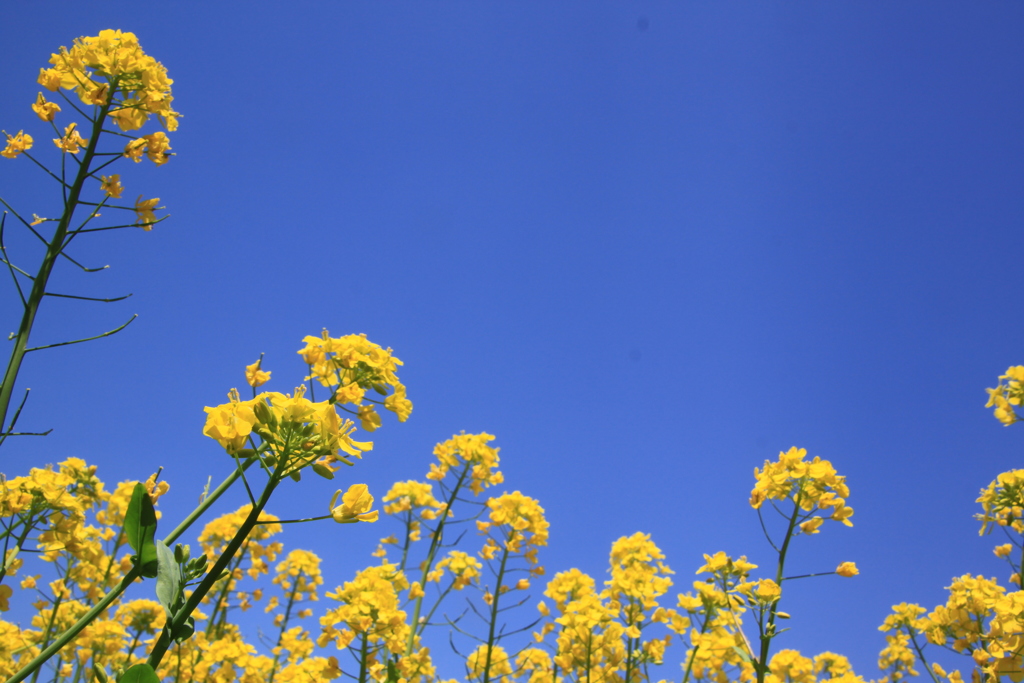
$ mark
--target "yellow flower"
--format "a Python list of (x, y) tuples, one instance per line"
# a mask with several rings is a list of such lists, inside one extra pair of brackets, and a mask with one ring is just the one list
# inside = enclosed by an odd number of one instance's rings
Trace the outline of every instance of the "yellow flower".
[(251, 387), (256, 388), (266, 383), (270, 378), (271, 372), (262, 370), (261, 366), (262, 357), (251, 365), (246, 366), (246, 378), (248, 383)]
[[(353, 484), (343, 496), (339, 489), (333, 497), (330, 504), (332, 517), (338, 523), (352, 523), (360, 521), (373, 522), (377, 521), (379, 515), (378, 511), (369, 510), (373, 505), (374, 499), (368, 490), (368, 486), (364, 484)], [(342, 495), (342, 505), (335, 507), (338, 495)]]
[(101, 176), (101, 190), (108, 196), (114, 198), (120, 198), (123, 191), (123, 187), (120, 182), (120, 174), (114, 174), (110, 176)]
[(88, 144), (88, 140), (81, 137), (77, 130), (77, 123), (73, 122), (66, 127), (64, 136), (53, 140), (56, 146), (64, 152), (76, 154), (80, 151), (80, 147)]
[(152, 225), (157, 221), (154, 210), (159, 202), (159, 198), (143, 200), (140, 194), (135, 204), (135, 209), (138, 219), (136, 224), (141, 226), (144, 230), (148, 231), (152, 229)]
[(799, 525), (803, 534), (814, 534), (819, 533), (819, 528), (823, 521), (822, 517), (815, 516)]
[[(61, 89), (74, 90), (84, 104), (90, 105), (114, 103), (109, 115), (122, 130), (134, 130), (139, 128), (155, 113), (168, 131), (176, 130), (179, 114), (171, 109), (171, 79), (167, 78), (166, 68), (142, 50), (135, 35), (131, 33), (108, 29), (100, 32), (98, 36), (82, 37), (75, 40), (71, 49), (61, 48), (60, 52), (50, 56), (50, 68), (40, 70), (39, 83), (49, 91)], [(117, 84), (117, 93), (110, 93), (110, 85)]]
[(168, 161), (170, 155), (167, 150), (171, 149), (167, 135), (161, 131), (142, 137), (146, 142), (146, 151), (147, 157), (157, 165), (162, 165)]
[(997, 546), (996, 546), (994, 550), (994, 554), (998, 557), (1003, 558), (1008, 557), (1011, 553), (1013, 549), (1012, 544), (1009, 543)]
[(847, 577), (852, 577), (858, 575), (859, 571), (854, 562), (842, 562), (834, 572), (840, 576)]
[(32, 105), (32, 109), (39, 117), (42, 121), (53, 121), (57, 112), (62, 110), (56, 103), (47, 102), (41, 93), (38, 93), (36, 102)]
[(33, 138), (29, 135), (20, 130), (16, 136), (11, 136), (4, 131), (7, 141), (7, 147), (2, 151), (0, 151), (0, 156), (13, 159), (17, 157), (21, 152), (26, 151), (32, 147), (33, 143)]
[(763, 579), (757, 582), (757, 586), (753, 592), (755, 599), (764, 604), (770, 604), (779, 600), (781, 596), (781, 588), (776, 582), (770, 579)]
[(358, 417), (363, 428), (368, 432), (372, 432), (381, 426), (382, 421), (379, 415), (375, 410), (374, 405), (366, 405), (360, 407), (358, 411)]
[(139, 163), (146, 148), (146, 142), (145, 138), (139, 138), (126, 144), (124, 149), (123, 156), (132, 160), (137, 163)]
[(254, 401), (239, 402), (237, 391), (233, 390), (228, 394), (231, 399), (229, 403), (214, 407), (206, 407), (207, 419), (203, 432), (206, 435), (217, 440), (230, 454), (242, 448), (258, 421), (253, 410)]

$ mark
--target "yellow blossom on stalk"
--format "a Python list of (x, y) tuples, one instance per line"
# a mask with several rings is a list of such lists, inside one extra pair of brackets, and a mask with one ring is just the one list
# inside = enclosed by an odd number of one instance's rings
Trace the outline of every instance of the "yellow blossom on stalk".
[(13, 159), (23, 152), (31, 148), (33, 144), (33, 138), (20, 130), (17, 135), (12, 136), (4, 131), (7, 141), (6, 148), (0, 152), (0, 156)]
[(353, 484), (342, 497), (342, 505), (335, 507), (335, 503), (342, 491), (338, 490), (333, 496), (330, 504), (332, 516), (337, 523), (352, 523), (360, 521), (375, 522), (379, 516), (379, 512), (370, 510), (375, 499), (369, 492), (366, 484)]
[(138, 138), (127, 143), (124, 149), (123, 156), (137, 163), (141, 162), (142, 156), (146, 149), (146, 138)]
[[(1000, 646), (1004, 637), (1013, 634), (1015, 639), (1019, 637), (1019, 626), (1011, 625), (1010, 632), (1004, 632), (1003, 623), (1024, 619), (1024, 600), (1004, 600), (1005, 590), (993, 579), (987, 579), (981, 576), (964, 575), (954, 580), (952, 585), (948, 587), (949, 595), (946, 605), (937, 607), (917, 626), (925, 632), (930, 642), (941, 645), (950, 645), (958, 652), (968, 651), (977, 654), (979, 645), (991, 651), (984, 653), (982, 659), (986, 662), (1002, 657), (1001, 650), (1015, 651), (1020, 645)], [(1002, 615), (1010, 616), (1009, 620), (1002, 619)], [(990, 626), (985, 626), (992, 619)]]
[[(1024, 397), (1024, 366), (1010, 366), (1004, 375), (999, 377), (1000, 381), (996, 388), (986, 390), (989, 394), (989, 399), (985, 406), (994, 408), (994, 416), (1007, 427), (1020, 419), (1013, 406), (1020, 406)], [(1006, 380), (1005, 385), (1002, 380)]]
[(756, 602), (764, 606), (769, 606), (778, 601), (781, 597), (781, 588), (773, 579), (762, 579), (755, 582), (743, 585), (750, 587), (742, 592)]
[[(365, 395), (366, 390), (357, 383), (351, 383), (337, 389), (334, 396), (334, 401), (338, 403), (345, 404), (359, 405), (362, 401)], [(368, 405), (363, 407), (373, 409), (372, 405)]]
[(530, 674), (527, 683), (546, 683), (553, 680), (552, 663), (550, 655), (542, 649), (530, 647), (520, 651), (516, 658), (517, 672)]
[(769, 675), (764, 678), (767, 683), (815, 683), (815, 678), (813, 661), (794, 650), (783, 649), (776, 653), (769, 662)]
[[(70, 50), (63, 48), (50, 58), (50, 68), (40, 70), (39, 83), (48, 90), (55, 91), (61, 88), (75, 90), (83, 104), (92, 105), (111, 103), (110, 116), (123, 131), (138, 129), (155, 113), (168, 131), (174, 131), (177, 127), (178, 113), (171, 108), (171, 79), (167, 78), (166, 68), (142, 51), (135, 34), (109, 29), (100, 32), (98, 36), (77, 38)], [(109, 89), (114, 84), (122, 100), (111, 99)]]
[(487, 445), (496, 438), (489, 434), (467, 434), (463, 433), (435, 446), (434, 455), (438, 458), (439, 464), (432, 464), (427, 479), (441, 481), (451, 469), (464, 465), (470, 467), (470, 475), (469, 488), (478, 495), (484, 488), (504, 482), (503, 474), (497, 470), (499, 461), (498, 450)]
[(153, 636), (163, 628), (166, 618), (166, 613), (160, 603), (152, 600), (144, 599), (139, 599), (123, 603), (117, 608), (114, 620), (123, 624), (133, 631), (138, 633)]
[(64, 152), (76, 154), (80, 151), (80, 146), (88, 146), (88, 139), (83, 139), (77, 131), (77, 123), (72, 122), (65, 128), (65, 132), (62, 137), (53, 140), (55, 145)]
[(1019, 533), (1024, 533), (1024, 470), (1011, 470), (1001, 474), (985, 488), (981, 490), (980, 495), (976, 502), (980, 503), (984, 512), (974, 516), (983, 523), (979, 534), (985, 535), (991, 529), (993, 524), (1004, 527), (1008, 527)]
[(496, 680), (500, 677), (512, 677), (512, 670), (511, 661), (508, 654), (502, 647), (497, 645), (490, 646), (482, 644), (468, 656), (466, 661), (467, 675), (468, 680)]
[(120, 182), (120, 174), (113, 174), (109, 176), (101, 176), (101, 189), (108, 197), (115, 198), (120, 198), (123, 191), (123, 187)]
[(819, 516), (814, 516), (799, 525), (801, 532), (805, 534), (815, 534), (819, 533), (819, 528), (823, 522), (823, 519)]
[(398, 383), (395, 384), (393, 393), (386, 398), (384, 404), (386, 409), (390, 410), (395, 413), (400, 422), (406, 421), (411, 414), (413, 407), (413, 403), (406, 397), (406, 389), (404, 385)]
[(340, 649), (346, 648), (358, 637), (365, 637), (371, 646), (382, 646), (392, 653), (404, 652), (409, 633), (405, 612), (399, 608), (399, 593), (409, 587), (408, 581), (395, 564), (385, 563), (360, 571), (352, 581), (326, 596), (342, 604), (327, 612), (320, 620), (322, 631), (317, 642), (321, 648), (332, 642)]
[(372, 404), (359, 407), (357, 415), (363, 428), (369, 432), (373, 432), (382, 425), (382, 420)]
[(662, 561), (665, 556), (648, 534), (638, 532), (628, 537), (622, 537), (613, 543), (610, 555), (610, 579), (605, 582), (606, 588), (600, 595), (621, 605), (624, 621), (630, 625), (638, 623), (644, 619), (643, 612), (657, 609), (657, 598), (666, 593), (673, 584), (668, 576), (674, 572)]
[(154, 211), (159, 203), (159, 198), (155, 198), (143, 200), (141, 194), (136, 201), (135, 206), (135, 211), (137, 215), (137, 225), (141, 226), (144, 230), (148, 231), (152, 229), (152, 225), (157, 221)]
[(854, 562), (844, 562), (839, 565), (835, 571), (836, 574), (843, 577), (852, 577), (858, 575), (859, 571)]
[(36, 102), (31, 107), (34, 112), (38, 115), (41, 120), (49, 122), (53, 121), (57, 112), (61, 111), (60, 106), (55, 103), (49, 102), (45, 99), (42, 93), (38, 93)]
[(1011, 553), (1013, 549), (1013, 544), (1007, 543), (995, 547), (994, 553), (997, 557), (1004, 558), (1008, 557)]
[(261, 366), (262, 358), (254, 363), (245, 367), (246, 380), (251, 387), (256, 388), (266, 383), (270, 378), (271, 372), (262, 370)]
[(925, 614), (927, 610), (919, 605), (910, 603), (902, 603), (892, 606), (892, 614), (887, 616), (879, 630), (883, 632), (889, 632), (896, 631), (902, 628), (912, 628), (918, 631), (922, 631), (926, 628), (928, 624), (927, 620), (921, 619), (921, 615)]
[(450, 551), (448, 555), (439, 562), (436, 567), (437, 574), (431, 577), (432, 580), (439, 581), (444, 570), (452, 574), (454, 578), (452, 587), (456, 590), (461, 590), (480, 576), (482, 567), (480, 561), (464, 552), (458, 551)]
[(146, 150), (147, 158), (158, 166), (166, 163), (169, 159), (170, 154), (168, 152), (171, 148), (168, 137), (164, 132), (160, 131), (142, 137), (146, 142)]
[(217, 440), (229, 453), (233, 453), (243, 448), (254, 427), (258, 421), (252, 408), (259, 398), (248, 401), (240, 401), (237, 390), (233, 389), (229, 393), (229, 403), (213, 407), (206, 407), (207, 419), (203, 432), (206, 435)]
[(750, 498), (751, 506), (757, 509), (767, 500), (789, 500), (799, 505), (802, 510), (809, 513), (817, 509), (832, 509), (831, 519), (852, 527), (849, 517), (853, 514), (853, 509), (846, 506), (846, 499), (849, 495), (849, 490), (845, 483), (845, 477), (838, 475), (830, 462), (816, 457), (810, 462), (805, 461), (806, 450), (793, 447), (788, 452), (780, 453), (778, 462), (765, 461), (764, 470), (754, 469), (756, 482)]
[[(506, 548), (509, 552), (517, 553), (547, 545), (549, 524), (544, 517), (544, 511), (536, 500), (516, 492), (489, 499), (486, 504), (490, 510), (489, 520), (492, 525), (505, 525), (509, 527), (504, 538)], [(526, 559), (533, 564), (537, 563), (536, 554), (525, 554)]]
[(595, 593), (595, 583), (593, 578), (577, 569), (573, 568), (567, 571), (557, 573), (549, 582), (545, 591), (544, 595), (554, 600), (559, 611), (564, 611), (567, 604), (587, 594)]
[(277, 565), (275, 570), (277, 574), (272, 582), (278, 586), (286, 593), (294, 592), (296, 599), (315, 601), (319, 600), (317, 590), (323, 583), (320, 567), (320, 558), (313, 553), (305, 550), (296, 549), (291, 551), (283, 561)]
[(732, 576), (739, 577), (746, 576), (752, 570), (757, 568), (757, 565), (748, 562), (746, 556), (742, 556), (738, 559), (734, 560), (723, 551), (719, 551), (713, 555), (704, 554), (705, 564), (696, 571), (697, 574), (706, 573), (722, 573), (727, 576)]
[(395, 515), (404, 512), (415, 511), (418, 516), (425, 520), (434, 520), (445, 506), (433, 496), (433, 488), (431, 484), (412, 480), (402, 482), (396, 482), (382, 500), (385, 504), (384, 510), (386, 514)]
[(555, 621), (561, 628), (558, 634), (554, 664), (577, 680), (613, 680), (622, 668), (626, 655), (623, 639), (626, 635), (626, 628), (615, 619), (615, 612), (592, 591), (582, 591), (571, 601), (566, 603), (561, 614)]
[[(298, 352), (311, 369), (311, 373), (306, 379), (315, 379), (324, 386), (332, 387), (336, 397), (340, 391), (339, 402), (359, 405), (363, 398), (362, 394), (347, 386), (354, 384), (364, 390), (371, 389), (385, 397), (384, 406), (395, 413), (400, 421), (406, 421), (412, 409), (412, 403), (406, 398), (405, 389), (396, 375), (397, 367), (404, 363), (393, 355), (391, 348), (385, 349), (371, 342), (362, 334), (332, 338), (325, 329), (320, 337), (308, 336), (303, 339), (305, 346)], [(367, 431), (373, 431), (367, 426), (367, 420), (360, 409), (360, 416)], [(371, 424), (374, 420), (366, 413)], [(393, 392), (388, 395), (388, 386)]]

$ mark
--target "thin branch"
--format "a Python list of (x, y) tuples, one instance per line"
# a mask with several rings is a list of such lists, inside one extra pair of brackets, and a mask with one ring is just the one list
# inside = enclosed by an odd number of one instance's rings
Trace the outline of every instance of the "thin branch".
[(117, 328), (93, 337), (86, 338), (64, 342), (29, 348), (24, 351), (28, 352), (68, 345), (99, 339), (105, 337), (110, 336), (122, 330), (137, 318), (139, 314), (134, 314), (128, 321)]
[(51, 296), (63, 298), (67, 298), (81, 300), (85, 300), (101, 302), (114, 302), (123, 300), (128, 298), (133, 295), (130, 292), (130, 294), (114, 298), (98, 298), (73, 295), (61, 294), (49, 292), (45, 292), (43, 296)]
[(50, 246), (50, 242), (38, 232), (31, 223), (26, 220), (0, 196), (0, 201), (8, 210), (11, 213), (29, 229), (42, 243), (48, 247)]
[(89, 273), (98, 272), (109, 268), (109, 265), (105, 265), (100, 267), (94, 268), (90, 268), (86, 267), (68, 255), (64, 251), (60, 251), (60, 255), (67, 259), (80, 268), (85, 272)]
[(65, 181), (58, 177), (52, 172), (43, 164), (34, 158), (33, 156), (26, 152), (22, 152), (23, 154), (55, 180), (61, 184), (66, 190), (67, 186)]

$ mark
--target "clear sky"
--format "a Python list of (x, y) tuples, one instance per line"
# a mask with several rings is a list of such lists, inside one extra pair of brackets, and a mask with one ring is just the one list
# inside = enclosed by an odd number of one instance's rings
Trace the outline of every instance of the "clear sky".
[[(231, 465), (216, 443), (202, 436), (203, 407), (220, 403), (262, 351), (276, 390), (289, 391), (305, 372), (295, 352), (306, 334), (360, 332), (395, 350), (415, 411), (404, 426), (385, 419), (373, 453), (347, 475), (382, 495), (393, 481), (423, 476), (434, 444), (461, 430), (496, 434), (508, 488), (539, 498), (552, 525), (550, 546), (540, 557), (550, 574), (576, 566), (603, 581), (611, 541), (639, 530), (651, 533), (685, 591), (705, 553), (723, 550), (767, 565), (771, 557), (748, 501), (753, 469), (794, 444), (831, 461), (850, 484), (854, 529), (834, 525), (796, 545), (792, 572), (828, 571), (847, 559), (859, 564), (861, 576), (794, 582), (783, 607), (794, 616), (775, 646), (846, 653), (863, 676), (877, 677), (878, 627), (894, 602), (940, 603), (951, 578), (969, 572), (1007, 578), (974, 520), (978, 490), (1003, 470), (1020, 467), (1021, 429), (1002, 427), (984, 407), (985, 391), (1009, 365), (1024, 363), (1018, 293), (1024, 222), (1024, 7), (1018, 2), (710, 2), (259, 2), (244, 3), (13, 3), (6, 8), (0, 64), (0, 125), (50, 138), (30, 110), (39, 69), (59, 46), (108, 27), (130, 30), (169, 71), (181, 120), (170, 164), (120, 167), (127, 196), (159, 196), (172, 217), (150, 232), (103, 233), (72, 251), (78, 260), (112, 269), (88, 278), (62, 267), (53, 289), (96, 296), (135, 295), (119, 305), (46, 300), (34, 339), (39, 344), (98, 333), (138, 312), (140, 319), (115, 338), (30, 356), (20, 385), (34, 388), (20, 426), (55, 432), (6, 444), (2, 471), (9, 475), (74, 455), (96, 464), (105, 482), (143, 478), (162, 465), (173, 490), (161, 503), (169, 520), (192, 507), (209, 474), (217, 481)], [(397, 528), (379, 525), (290, 527), (284, 541), (320, 553), (332, 588), (369, 563), (377, 540)], [(27, 213), (57, 214), (53, 188), (22, 159), (0, 163), (0, 194)], [(324, 514), (333, 485), (303, 481), (272, 512)], [(12, 330), (15, 303), (5, 287), (0, 309)]]

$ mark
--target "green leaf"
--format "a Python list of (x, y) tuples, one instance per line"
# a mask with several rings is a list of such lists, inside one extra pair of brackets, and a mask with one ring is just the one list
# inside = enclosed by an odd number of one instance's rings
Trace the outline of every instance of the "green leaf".
[(175, 558), (174, 554), (161, 540), (154, 541), (157, 558), (157, 573), (156, 594), (159, 601), (164, 608), (169, 620), (173, 616), (175, 607), (180, 594), (180, 574), (179, 565)]
[(140, 663), (131, 667), (118, 679), (118, 683), (160, 683), (160, 680), (152, 666), (146, 663)]
[(154, 537), (157, 525), (156, 513), (145, 486), (141, 483), (137, 483), (133, 490), (132, 497), (125, 516), (124, 529), (130, 546), (136, 553), (135, 563), (141, 568), (142, 576), (153, 577), (157, 576), (157, 562), (156, 549), (154, 545)]

